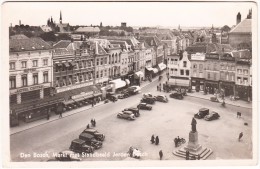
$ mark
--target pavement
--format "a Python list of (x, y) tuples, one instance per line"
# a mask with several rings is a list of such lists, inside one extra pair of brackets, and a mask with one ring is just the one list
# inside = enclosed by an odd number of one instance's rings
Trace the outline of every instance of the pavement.
[[(41, 119), (31, 122), (27, 123), (22, 121), (19, 122), (19, 126), (11, 127), (10, 130), (10, 135), (24, 131), (44, 124), (59, 120), (59, 115), (54, 114), (56, 113), (51, 113), (49, 120), (45, 119), (46, 118)], [(104, 101), (102, 101), (98, 103), (93, 107), (90, 105), (84, 106), (79, 108), (64, 112), (62, 115), (62, 119), (63, 118), (73, 115), (77, 113), (79, 113), (83, 111), (90, 110), (93, 108), (104, 105)], [(147, 81), (143, 81), (140, 86), (141, 88), (145, 87), (151, 83), (151, 82)], [(153, 82), (158, 81), (158, 77), (156, 77), (152, 79), (152, 83)], [(109, 102), (105, 104), (111, 104), (113, 102)]]

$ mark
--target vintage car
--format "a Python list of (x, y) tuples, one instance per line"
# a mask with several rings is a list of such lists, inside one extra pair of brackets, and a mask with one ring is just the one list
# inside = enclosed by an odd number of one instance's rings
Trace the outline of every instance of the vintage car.
[(102, 142), (95, 139), (96, 138), (92, 135), (91, 134), (82, 132), (79, 136), (79, 139), (84, 140), (87, 145), (94, 147), (94, 149), (98, 149), (102, 147)]
[[(81, 161), (81, 160), (78, 156), (78, 154), (77, 154), (72, 151), (68, 150), (65, 150), (60, 152), (55, 156), (55, 160), (60, 161)], [(53, 160), (49, 160), (47, 161), (51, 161)]]
[(214, 120), (219, 118), (221, 116), (216, 112), (213, 111), (211, 112), (203, 118), (206, 119), (204, 120), (209, 121)]
[(183, 99), (183, 97), (182, 93), (176, 91), (172, 92), (169, 96), (172, 98), (179, 99), (179, 100)]
[(147, 98), (148, 97), (156, 99), (155, 98), (155, 97), (150, 93), (144, 93), (143, 96), (143, 98)]
[(122, 111), (130, 111), (136, 116), (134, 117), (139, 117), (140, 116), (139, 109), (134, 107), (129, 107), (131, 108), (126, 108)]
[(146, 103), (140, 103), (137, 107), (137, 108), (145, 110), (152, 110), (152, 106), (150, 106)]
[(71, 143), (70, 147), (69, 149), (75, 152), (80, 153), (84, 152), (87, 153), (92, 153), (94, 152), (94, 148), (93, 147), (86, 144), (84, 140), (78, 139), (74, 139)]
[(136, 94), (141, 92), (141, 90), (140, 86), (132, 86), (127, 89), (127, 90), (129, 93), (130, 94)]
[(200, 119), (204, 118), (205, 116), (209, 114), (209, 109), (207, 108), (203, 108), (199, 109), (199, 112), (195, 114), (194, 115), (195, 118)]
[(145, 97), (147, 98), (142, 98), (141, 101), (142, 103), (153, 104), (155, 103), (155, 99), (151, 97)]
[(168, 102), (168, 98), (164, 95), (158, 95), (156, 96), (155, 97), (156, 101), (167, 103)]
[(118, 100), (117, 96), (114, 94), (107, 94), (107, 99), (114, 102)]
[(123, 112), (119, 112), (117, 115), (118, 118), (121, 118), (131, 120), (135, 120), (135, 116), (132, 111), (121, 111)]
[(141, 151), (138, 149), (134, 147), (130, 147), (128, 151), (130, 157), (139, 159), (141, 156)]
[(105, 135), (101, 133), (100, 134), (97, 130), (89, 128), (90, 129), (86, 129), (82, 132), (84, 133), (88, 133), (94, 136), (95, 139), (99, 141), (104, 141), (105, 137)]
[(120, 92), (122, 93), (118, 95), (119, 100), (120, 99), (123, 99), (129, 97), (130, 96), (128, 92), (129, 91), (122, 91), (124, 92)]

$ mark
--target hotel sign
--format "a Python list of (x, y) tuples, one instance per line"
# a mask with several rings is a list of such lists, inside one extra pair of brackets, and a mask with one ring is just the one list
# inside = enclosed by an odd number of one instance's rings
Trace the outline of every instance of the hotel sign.
[(199, 53), (195, 53), (197, 54), (191, 54), (191, 60), (205, 60), (205, 54)]
[(46, 87), (50, 87), (50, 83), (46, 83), (48, 84), (36, 85), (28, 87), (26, 87), (15, 89), (10, 90), (10, 94), (15, 94), (27, 92), (36, 90), (40, 90)]

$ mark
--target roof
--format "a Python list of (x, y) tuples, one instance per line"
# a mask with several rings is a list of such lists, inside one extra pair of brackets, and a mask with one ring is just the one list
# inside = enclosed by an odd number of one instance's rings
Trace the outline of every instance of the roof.
[(28, 37), (23, 34), (19, 34), (11, 36), (10, 35), (10, 39), (30, 39)]
[(149, 46), (157, 46), (161, 45), (161, 41), (159, 40), (157, 36), (140, 36), (140, 39), (145, 41)]
[(10, 53), (11, 52), (17, 52), (28, 51), (43, 50), (47, 50), (52, 48), (52, 46), (48, 43), (41, 39), (42, 38), (37, 37), (37, 38), (14, 39), (10, 39), (9, 44)]
[(80, 27), (74, 32), (100, 32), (100, 29), (97, 27)]
[(242, 21), (233, 28), (230, 32), (230, 34), (235, 33), (251, 33), (252, 31), (252, 19), (245, 19)]
[(70, 40), (61, 40), (52, 46), (55, 48), (67, 48), (71, 42)]
[(248, 50), (243, 50), (239, 51), (232, 51), (231, 54), (233, 57), (238, 58), (244, 59), (248, 59), (252, 58), (252, 53)]

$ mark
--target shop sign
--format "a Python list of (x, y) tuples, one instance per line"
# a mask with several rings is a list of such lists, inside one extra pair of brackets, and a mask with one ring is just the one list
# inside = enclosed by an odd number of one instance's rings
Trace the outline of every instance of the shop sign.
[(95, 93), (92, 91), (88, 92), (81, 92), (80, 94), (72, 96), (71, 98), (74, 99), (81, 98), (85, 96), (93, 95)]
[(197, 54), (191, 54), (191, 60), (205, 60), (205, 54), (199, 53), (195, 53)]
[(28, 69), (24, 69), (24, 73), (33, 72), (37, 71), (36, 70), (36, 68), (26, 68)]
[(206, 59), (219, 59), (219, 55), (217, 54), (208, 54), (207, 56), (206, 54)]
[(93, 85), (93, 81), (90, 81), (85, 83), (79, 84), (75, 84), (72, 86), (67, 87), (57, 88), (56, 91), (58, 93), (71, 90), (79, 88)]
[(37, 90), (43, 89), (45, 87), (50, 87), (50, 83), (43, 85), (39, 85), (28, 87), (21, 88), (10, 90), (10, 94), (14, 94), (27, 92)]

